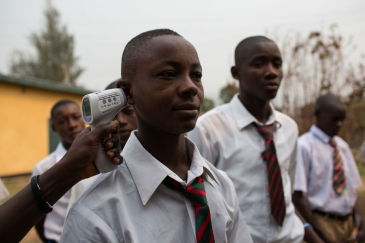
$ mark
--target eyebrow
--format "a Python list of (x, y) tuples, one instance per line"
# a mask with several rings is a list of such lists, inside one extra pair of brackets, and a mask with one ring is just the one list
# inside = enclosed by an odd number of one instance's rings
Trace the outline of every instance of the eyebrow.
[[(165, 60), (156, 64), (158, 65), (163, 64), (167, 64), (173, 66), (181, 66), (181, 63), (176, 61), (170, 60)], [(200, 68), (198, 67), (202, 68), (201, 64), (198, 62), (196, 63), (194, 63), (190, 65), (190, 67), (195, 68)]]
[(267, 55), (259, 55), (261, 54), (254, 56), (251, 58), (251, 62), (252, 60), (261, 59), (272, 59), (270, 58), (274, 59), (278, 59), (282, 60), (282, 57), (277, 55), (272, 56), (268, 57)]

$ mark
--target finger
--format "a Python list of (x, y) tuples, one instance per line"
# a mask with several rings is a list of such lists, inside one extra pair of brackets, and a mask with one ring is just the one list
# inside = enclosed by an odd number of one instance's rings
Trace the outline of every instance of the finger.
[(119, 128), (119, 122), (116, 120), (114, 120), (106, 124), (102, 124), (96, 127), (91, 133), (95, 135), (99, 140), (103, 139), (108, 135), (112, 133), (117, 131)]
[(118, 157), (120, 154), (120, 149), (118, 148), (113, 148), (115, 149), (111, 149), (107, 151), (106, 150), (106, 154), (105, 152), (107, 158), (111, 160), (115, 157)]
[(114, 157), (112, 162), (117, 165), (119, 165), (123, 163), (123, 157), (119, 155), (118, 157)]
[(112, 148), (114, 147), (118, 147), (120, 142), (118, 134), (113, 134), (112, 137), (106, 140), (105, 141), (105, 147), (107, 150)]

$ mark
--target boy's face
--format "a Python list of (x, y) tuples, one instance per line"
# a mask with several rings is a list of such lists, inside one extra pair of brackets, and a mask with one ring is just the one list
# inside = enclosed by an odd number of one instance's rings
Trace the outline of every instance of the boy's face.
[(320, 111), (316, 112), (316, 126), (318, 127), (328, 135), (331, 137), (337, 135), (340, 129), (341, 128), (346, 117), (346, 113), (347, 109), (345, 105), (342, 105), (338, 104), (325, 111)]
[(129, 105), (127, 107), (122, 110), (116, 115), (116, 119), (118, 120), (120, 124), (120, 128), (118, 131), (120, 140), (120, 144), (122, 148), (123, 149), (132, 131), (137, 129), (137, 121), (134, 110), (133, 106)]
[(240, 94), (242, 95), (247, 94), (264, 101), (270, 100), (275, 98), (283, 76), (282, 69), (282, 59), (281, 54), (276, 44), (270, 41), (260, 41), (254, 44), (253, 44), (251, 48), (246, 48), (245, 53), (240, 53), (240, 65), (232, 67), (232, 74), (235, 79), (239, 80), (240, 84)]
[(83, 130), (85, 126), (82, 117), (81, 112), (78, 106), (72, 103), (68, 103), (59, 107), (54, 111), (52, 120), (53, 124), (52, 125), (53, 129), (60, 137), (62, 142), (66, 145), (70, 146), (78, 134)]
[(142, 126), (171, 134), (182, 134), (192, 130), (195, 126), (204, 97), (203, 87), (201, 82), (202, 70), (197, 53), (193, 45), (181, 37), (177, 36), (168, 35), (151, 38), (142, 52), (135, 61), (135, 74), (130, 82), (130, 96), (129, 101), (134, 107), (137, 117), (139, 130)]

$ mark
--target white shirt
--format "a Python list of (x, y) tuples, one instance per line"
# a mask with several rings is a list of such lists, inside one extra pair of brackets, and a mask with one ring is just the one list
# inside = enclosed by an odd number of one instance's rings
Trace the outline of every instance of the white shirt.
[(9, 193), (7, 189), (3, 183), (0, 177), (0, 201), (4, 199), (9, 196)]
[[(74, 204), (67, 217), (64, 230), (60, 242), (108, 242), (112, 243), (121, 242), (144, 243), (148, 242), (165, 243), (191, 243), (196, 242), (195, 233), (195, 218), (193, 204), (179, 192), (165, 186), (162, 182), (167, 175), (182, 182), (175, 173), (165, 167), (147, 151), (143, 148), (133, 131), (122, 152), (124, 163), (112, 172), (100, 175), (95, 181), (79, 198)], [(216, 169), (202, 158), (196, 147), (193, 153), (191, 165), (186, 184), (190, 184), (197, 176), (203, 176), (206, 193), (212, 221), (212, 225), (216, 243), (229, 242), (252, 242), (250, 235), (241, 215), (233, 185), (225, 173)]]
[(333, 167), (333, 161), (332, 154), (334, 149), (329, 143), (330, 137), (320, 129), (313, 125), (309, 131), (298, 138), (297, 159), (297, 163), (294, 186), (294, 190), (298, 191), (302, 191), (308, 202), (311, 209), (317, 209), (326, 212), (336, 213), (342, 215), (350, 214), (357, 200), (356, 188), (362, 186), (362, 182), (351, 151), (348, 145), (344, 140), (337, 136), (333, 137), (339, 149), (344, 164), (346, 185), (346, 189), (341, 196), (337, 195), (334, 190), (332, 185)]
[[(47, 214), (45, 219), (44, 226), (44, 234), (46, 238), (52, 240), (59, 241), (62, 231), (63, 226), (65, 219), (70, 196), (70, 191), (69, 189), (53, 206), (53, 211)], [(63, 147), (62, 143), (59, 143), (55, 151), (50, 154), (45, 158), (35, 165), (32, 173), (32, 177), (36, 175), (40, 175), (52, 167), (58, 162), (59, 162), (66, 153), (66, 149)]]
[(71, 193), (67, 210), (67, 214), (74, 203), (77, 199), (88, 186), (96, 179), (98, 175), (91, 177), (80, 181), (75, 185), (71, 188)]
[(261, 124), (246, 110), (236, 94), (230, 103), (215, 108), (199, 118), (196, 127), (188, 136), (197, 146), (203, 157), (210, 161), (218, 168), (226, 172), (233, 182), (237, 193), (241, 211), (255, 243), (267, 242), (291, 242), (301, 242), (304, 234), (303, 224), (296, 215), (292, 201), (292, 182), (295, 170), (295, 151), (298, 132), (297, 125), (291, 118), (277, 111), (271, 106), (272, 113), (266, 124), (275, 124), (274, 140), (283, 183), (286, 208), (286, 213), (283, 227), (278, 226), (272, 217), (271, 213), (266, 164), (263, 160), (261, 154), (265, 149), (264, 140), (252, 123)]

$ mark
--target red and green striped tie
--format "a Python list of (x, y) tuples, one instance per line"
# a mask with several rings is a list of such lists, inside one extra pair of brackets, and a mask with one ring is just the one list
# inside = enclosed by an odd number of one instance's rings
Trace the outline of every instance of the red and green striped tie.
[(336, 193), (340, 195), (344, 192), (346, 188), (345, 175), (344, 167), (342, 158), (339, 150), (335, 141), (332, 139), (329, 143), (334, 149), (332, 156), (333, 156), (333, 187)]
[(166, 177), (163, 182), (167, 186), (173, 189), (181, 192), (185, 197), (191, 201), (195, 209), (195, 217), (196, 239), (197, 243), (214, 243), (214, 236), (212, 227), (211, 222), (211, 217), (209, 208), (207, 202), (205, 189), (203, 180), (201, 176), (195, 179), (192, 184), (186, 187), (186, 188), (178, 182), (170, 177)]
[(281, 174), (281, 170), (278, 161), (273, 137), (274, 127), (273, 125), (260, 126), (256, 124), (257, 130), (264, 139), (265, 141), (265, 151), (262, 152), (262, 158), (266, 163), (267, 167), (268, 183), (268, 187), (270, 195), (270, 199), (271, 213), (278, 225), (282, 226), (285, 218), (286, 210)]

